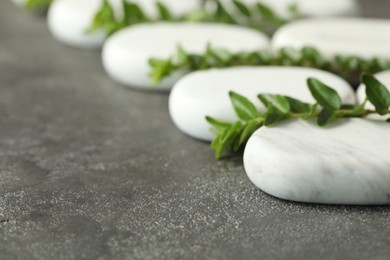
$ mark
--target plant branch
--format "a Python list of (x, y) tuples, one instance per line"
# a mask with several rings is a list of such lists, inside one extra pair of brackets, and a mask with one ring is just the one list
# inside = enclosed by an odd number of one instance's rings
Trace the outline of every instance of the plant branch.
[(149, 63), (152, 69), (152, 78), (153, 82), (158, 83), (175, 72), (181, 70), (193, 71), (206, 70), (212, 68), (224, 68), (240, 66), (292, 66), (316, 68), (338, 74), (350, 82), (356, 84), (359, 80), (359, 75), (365, 72), (371, 74), (390, 69), (390, 60), (382, 59), (378, 58), (366, 59), (356, 56), (337, 55), (332, 59), (327, 59), (319, 51), (312, 47), (305, 47), (301, 49), (284, 48), (275, 54), (267, 50), (263, 50), (247, 52), (241, 52), (233, 53), (221, 48), (214, 48), (209, 44), (203, 54), (198, 54), (189, 53), (180, 46), (178, 46), (176, 54), (172, 54), (171, 58), (165, 59), (152, 58)]
[[(363, 118), (373, 114), (378, 114), (383, 116), (390, 115), (390, 92), (385, 86), (374, 77), (368, 74), (364, 74), (361, 78), (366, 87), (366, 93), (367, 97), (365, 101), (358, 105), (342, 104), (340, 96), (335, 90), (318, 80), (310, 77), (307, 82), (309, 90), (314, 98), (317, 102), (314, 104), (309, 104), (287, 96), (271, 94), (260, 94), (258, 97), (266, 108), (265, 112), (261, 113), (257, 111), (254, 104), (246, 98), (234, 92), (230, 92), (229, 96), (235, 111), (240, 120), (234, 123), (222, 122), (207, 116), (206, 119), (212, 126), (212, 130), (216, 136), (210, 147), (215, 150), (217, 159), (221, 158), (226, 152), (240, 150), (246, 143), (254, 132), (260, 128), (266, 126), (272, 126), (282, 121), (298, 119), (316, 119), (319, 126), (324, 126), (331, 121), (343, 118)], [(365, 109), (367, 102), (371, 102), (375, 106), (375, 110)], [(389, 118), (386, 122), (390, 122)]]

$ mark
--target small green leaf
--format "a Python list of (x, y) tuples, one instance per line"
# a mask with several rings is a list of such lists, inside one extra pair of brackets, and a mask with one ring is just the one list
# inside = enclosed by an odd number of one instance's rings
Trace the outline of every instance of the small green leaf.
[(287, 96), (285, 96), (285, 97), (289, 103), (291, 108), (291, 112), (296, 113), (310, 113), (312, 105)]
[(242, 131), (240, 136), (236, 141), (233, 148), (235, 150), (233, 151), (238, 151), (242, 146), (242, 145), (246, 143), (255, 131), (261, 127), (262, 127), (263, 124), (262, 123), (255, 120), (251, 120), (253, 121), (249, 121), (244, 127), (243, 131)]
[(177, 52), (178, 64), (187, 64), (189, 61), (189, 57), (187, 53), (181, 45), (178, 45), (177, 48)]
[(240, 1), (236, 0), (233, 0), (233, 3), (240, 12), (244, 15), (248, 17), (251, 17), (251, 12), (247, 6)]
[(291, 109), (290, 104), (286, 97), (282, 96), (283, 95), (267, 94), (262, 94), (258, 95), (258, 97), (263, 104), (268, 108), (271, 104), (273, 108), (275, 113), (281, 114), (283, 115), (287, 114), (291, 112)]
[(213, 126), (218, 132), (218, 133), (223, 131), (228, 128), (232, 126), (232, 124), (225, 122), (220, 121), (208, 116), (206, 116), (206, 118), (207, 122)]
[(271, 126), (285, 119), (286, 117), (287, 116), (282, 114), (276, 113), (269, 113), (268, 115), (267, 113), (265, 120), (264, 125), (268, 127), (269, 126)]
[(325, 108), (324, 108), (319, 115), (318, 120), (318, 125), (321, 126), (325, 126), (334, 116), (335, 115), (333, 110)]
[(122, 0), (124, 11), (124, 19), (126, 24), (129, 25), (135, 24), (143, 22), (147, 22), (150, 20), (145, 13), (138, 4), (126, 1), (127, 0)]
[(316, 49), (312, 47), (304, 47), (302, 50), (302, 52), (303, 60), (311, 62), (314, 65), (318, 67), (322, 67), (326, 63), (320, 52)]
[(340, 109), (345, 110), (353, 110), (357, 108), (357, 106), (352, 104), (343, 104)]
[(217, 7), (217, 8), (214, 19), (215, 18), (214, 22), (219, 22), (231, 24), (237, 24), (237, 23), (230, 13), (228, 12), (220, 1), (216, 1)]
[(316, 100), (322, 107), (327, 109), (330, 110), (336, 110), (340, 109), (342, 103), (339, 94), (333, 89), (329, 87), (320, 81), (314, 78), (309, 78), (307, 81), (310, 90), (313, 96)]
[(221, 48), (210, 48), (209, 50), (210, 56), (211, 56), (217, 60), (223, 67), (226, 67), (227, 63), (229, 63), (232, 56), (228, 50)]
[(389, 123), (390, 123), (390, 118), (385, 121)]
[(152, 73), (151, 71), (150, 75), (153, 81), (153, 84), (156, 85), (161, 82), (163, 78), (171, 75), (174, 70), (174, 67), (171, 59), (166, 60), (158, 59), (149, 59), (149, 64), (152, 68)]
[(273, 23), (277, 26), (283, 25), (285, 21), (276, 14), (271, 8), (264, 4), (260, 3), (256, 3), (257, 8), (261, 15), (266, 19)]
[(166, 21), (172, 21), (173, 19), (173, 17), (170, 11), (165, 4), (164, 5), (161, 1), (157, 1), (156, 5), (160, 15), (161, 20)]
[(258, 117), (259, 114), (256, 108), (253, 103), (246, 98), (234, 92), (230, 92), (229, 95), (235, 111), (238, 117), (242, 120), (248, 121), (257, 117)]
[(366, 94), (368, 99), (375, 107), (378, 114), (383, 115), (387, 114), (390, 106), (390, 93), (388, 89), (379, 81), (373, 76), (366, 74), (365, 73), (362, 77), (362, 81), (366, 86)]
[(237, 137), (238, 139), (243, 128), (241, 122), (236, 122), (235, 124), (230, 127), (225, 129), (222, 133), (221, 136), (220, 134), (214, 143), (213, 141), (212, 148), (216, 150), (216, 159), (220, 159), (225, 152), (231, 150), (233, 150), (234, 142), (235, 144)]
[(25, 7), (31, 10), (35, 10), (35, 11), (44, 9), (48, 8), (53, 0), (27, 0), (24, 5), (25, 5)]
[(91, 32), (95, 31), (99, 29), (103, 29), (108, 35), (112, 34), (119, 26), (119, 24), (117, 20), (116, 19), (113, 7), (111, 5), (108, 1), (109, 0), (104, 0), (100, 8), (96, 13), (92, 21), (92, 23), (90, 27), (87, 32)]

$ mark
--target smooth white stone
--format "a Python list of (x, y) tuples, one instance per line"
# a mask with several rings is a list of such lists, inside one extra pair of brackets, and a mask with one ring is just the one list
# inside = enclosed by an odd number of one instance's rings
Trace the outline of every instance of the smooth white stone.
[[(390, 71), (384, 71), (375, 75), (375, 77), (385, 85), (390, 92)], [(358, 102), (361, 103), (366, 99), (366, 88), (364, 84), (361, 84), (357, 90), (357, 94)], [(385, 120), (389, 118), (390, 117), (389, 115), (385, 116), (375, 115), (369, 115), (368, 118), (372, 119), (381, 120)], [(375, 107), (369, 101), (366, 106), (367, 109), (375, 110)]]
[(320, 19), (307, 19), (294, 22), (286, 25), (277, 31), (272, 40), (272, 46), (275, 51), (285, 47), (301, 48), (305, 46), (311, 46), (316, 48), (327, 57), (333, 57), (336, 55), (356, 55), (365, 58), (372, 58), (377, 57), (386, 58), (390, 58), (390, 25), (390, 20), (359, 18), (322, 18)]
[[(240, 0), (244, 3), (249, 5), (257, 3), (262, 3), (270, 7), (279, 15), (284, 18), (288, 19), (292, 18), (289, 9), (295, 3), (298, 7), (300, 15), (304, 16), (315, 17), (330, 16), (334, 16), (357, 15), (359, 12), (359, 6), (356, 0), (327, 0), (325, 1), (301, 0)], [(222, 3), (224, 3), (228, 10), (234, 10), (234, 8), (231, 0), (223, 0)]]
[(103, 64), (107, 72), (113, 79), (122, 84), (128, 86), (152, 90), (170, 90), (177, 80), (187, 73), (185, 71), (176, 73), (175, 75), (166, 79), (154, 88), (152, 85), (152, 80), (150, 76), (151, 68), (148, 62), (150, 58), (160, 58), (164, 59), (176, 54), (178, 44), (190, 53), (199, 54), (204, 53), (208, 44), (210, 44), (214, 47), (221, 48), (234, 52), (243, 51), (250, 51), (269, 48), (269, 40), (267, 36), (255, 30), (237, 26), (220, 24), (194, 23), (156, 23), (137, 25), (123, 30), (109, 38), (103, 48)]
[[(101, 47), (106, 37), (105, 33), (103, 31), (99, 31), (91, 33), (87, 33), (93, 19), (102, 4), (103, 0), (55, 0), (49, 8), (48, 17), (48, 25), (51, 32), (57, 40), (69, 45), (84, 48), (88, 48), (92, 49)], [(178, 1), (176, 0), (159, 0), (168, 7), (174, 16), (181, 16), (192, 11), (198, 7), (199, 7), (199, 1), (195, 0)], [(148, 16), (154, 19), (158, 18), (158, 12), (156, 6), (157, 0), (132, 0), (132, 2), (139, 4)], [(118, 18), (123, 16), (122, 0), (109, 0), (113, 7)]]
[(279, 198), (294, 201), (314, 203), (363, 205), (390, 204), (390, 127), (388, 123), (358, 119), (350, 119), (325, 128), (317, 127), (314, 122), (300, 121), (289, 121), (271, 128), (261, 128), (251, 137), (246, 147), (244, 155), (244, 163), (246, 171), (251, 181), (258, 187), (267, 193)]
[(356, 98), (352, 88), (345, 80), (333, 74), (315, 69), (294, 67), (235, 67), (237, 68), (218, 69), (196, 72), (185, 77), (176, 84), (171, 93), (169, 102), (170, 114), (173, 121), (179, 129), (188, 135), (201, 140), (211, 141), (214, 137), (210, 130), (210, 125), (205, 121), (205, 116), (211, 116), (217, 119), (228, 122), (236, 122), (238, 118), (233, 110), (229, 96), (229, 91), (235, 91), (245, 96), (258, 106), (259, 111), (264, 111), (265, 108), (257, 98), (257, 95), (261, 93), (273, 93), (286, 95), (297, 98), (306, 102), (314, 103), (314, 100), (309, 91), (306, 82), (309, 77), (315, 77), (337, 90), (340, 94), (344, 102), (351, 103), (356, 103)]
[[(102, 0), (90, 0), (86, 1), (74, 0), (56, 0), (51, 5), (48, 12), (48, 27), (53, 36), (59, 41), (71, 46), (90, 49), (95, 49), (100, 48), (104, 41), (106, 36), (104, 31), (88, 32), (94, 17), (102, 4)], [(119, 11), (120, 7), (120, 0), (109, 0)]]

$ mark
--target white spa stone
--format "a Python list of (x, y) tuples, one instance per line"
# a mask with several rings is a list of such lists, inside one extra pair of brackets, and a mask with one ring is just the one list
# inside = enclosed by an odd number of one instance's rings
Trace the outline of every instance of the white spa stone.
[[(102, 4), (102, 0), (90, 0), (86, 1), (74, 0), (56, 0), (51, 5), (48, 12), (48, 27), (53, 36), (59, 41), (71, 46), (90, 49), (95, 49), (100, 48), (104, 41), (106, 36), (103, 31), (98, 31), (89, 33), (87, 32), (91, 24), (94, 17)], [(119, 11), (120, 7), (120, 0), (109, 0)]]
[(283, 199), (301, 202), (335, 204), (367, 205), (390, 204), (390, 124), (362, 119), (348, 119), (322, 129), (314, 123), (301, 120), (288, 121), (271, 128), (262, 128), (253, 134), (246, 147), (244, 155), (244, 163), (247, 174), (252, 182), (258, 187), (270, 195)]
[(333, 74), (326, 72), (314, 69), (294, 67), (235, 67), (237, 68), (218, 69), (196, 72), (189, 75), (180, 80), (172, 90), (169, 102), (169, 108), (171, 117), (176, 126), (183, 132), (195, 138), (207, 141), (211, 141), (214, 137), (210, 130), (210, 125), (205, 121), (205, 116), (211, 116), (222, 121), (231, 122), (239, 120), (232, 107), (228, 93), (234, 91), (245, 96), (258, 106), (259, 110), (264, 111), (265, 108), (257, 98), (257, 95), (261, 93), (272, 93), (286, 95), (297, 98), (306, 102), (314, 103), (314, 100), (309, 91), (306, 82), (309, 77), (315, 77), (337, 90), (345, 103), (355, 103), (356, 99), (352, 88), (345, 80)]
[[(380, 82), (385, 85), (390, 92), (390, 71), (384, 71), (374, 75)], [(357, 98), (359, 103), (363, 103), (366, 98), (366, 88), (364, 84), (361, 84), (358, 89), (357, 92)], [(381, 120), (385, 120), (389, 118), (389, 116), (382, 116), (376, 114), (367, 116), (371, 119)], [(375, 107), (369, 101), (366, 106), (367, 109), (375, 110)]]
[[(336, 16), (357, 15), (359, 12), (359, 6), (356, 0), (327, 0), (325, 1), (307, 0), (246, 0), (240, 0), (244, 3), (249, 5), (257, 3), (262, 3), (270, 7), (279, 15), (284, 18), (288, 19), (292, 18), (289, 9), (292, 5), (296, 4), (298, 6), (300, 15), (304, 16), (315, 17), (332, 16)], [(222, 3), (224, 3), (228, 10), (234, 10), (234, 8), (231, 0), (222, 0)]]
[(338, 55), (356, 55), (365, 58), (372, 58), (377, 57), (386, 58), (390, 58), (390, 25), (390, 21), (388, 20), (361, 18), (319, 18), (315, 19), (307, 19), (294, 22), (286, 25), (277, 31), (272, 40), (272, 46), (275, 51), (285, 47), (301, 48), (305, 46), (311, 46), (316, 48), (328, 58)]
[(116, 81), (126, 86), (128, 86), (150, 90), (167, 90), (171, 89), (177, 80), (187, 73), (185, 71), (176, 73), (175, 75), (164, 80), (158, 86), (153, 87), (152, 80), (150, 76), (151, 68), (148, 62), (150, 58), (157, 58), (166, 59), (176, 54), (178, 45), (182, 46), (186, 50), (191, 53), (198, 54), (204, 53), (208, 44), (218, 48), (223, 48), (231, 52), (246, 51), (251, 51), (269, 48), (269, 39), (263, 34), (255, 30), (237, 26), (220, 24), (194, 23), (157, 23), (153, 24), (148, 24), (136, 25), (122, 30), (111, 37), (107, 40), (103, 48), (103, 65), (110, 76)]
[[(103, 1), (101, 0), (56, 0), (50, 6), (48, 14), (48, 25), (51, 32), (57, 40), (66, 44), (77, 47), (95, 49), (101, 47), (106, 37), (105, 33), (101, 31), (90, 33), (87, 32), (95, 15), (101, 6)], [(199, 0), (187, 0), (183, 1), (171, 0), (159, 0), (169, 8), (174, 16), (181, 16), (192, 11), (198, 7), (199, 7)], [(158, 15), (156, 4), (157, 0), (132, 0), (132, 2), (138, 3), (149, 17), (156, 19)], [(108, 0), (114, 7), (117, 17), (119, 18), (123, 16), (122, 0)]]

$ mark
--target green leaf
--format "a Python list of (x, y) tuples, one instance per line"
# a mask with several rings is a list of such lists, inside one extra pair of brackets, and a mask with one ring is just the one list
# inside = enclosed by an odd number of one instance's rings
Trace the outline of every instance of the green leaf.
[(389, 123), (390, 123), (390, 118), (385, 121)]
[(221, 2), (219, 1), (216, 2), (217, 6), (217, 11), (216, 11), (214, 19), (215, 19), (214, 22), (219, 22), (231, 24), (237, 24), (237, 22), (235, 20), (229, 13), (225, 8)]
[(53, 0), (27, 0), (24, 5), (27, 9), (33, 10), (35, 11), (44, 9), (48, 8)]
[(312, 105), (298, 100), (291, 97), (285, 96), (285, 97), (289, 103), (291, 110), (291, 112), (296, 113), (310, 113), (311, 111)]
[(242, 145), (246, 143), (255, 131), (259, 129), (263, 125), (261, 122), (254, 120), (250, 121), (244, 126), (243, 132), (242, 130), (240, 137), (236, 140), (236, 141), (233, 148), (235, 150), (233, 151), (238, 151), (242, 146)]
[(211, 145), (212, 149), (216, 150), (216, 159), (220, 159), (224, 153), (230, 150), (233, 150), (234, 142), (235, 144), (237, 137), (238, 139), (243, 128), (241, 122), (236, 122), (235, 124), (230, 127), (225, 129), (220, 135), (218, 135)]
[(320, 81), (314, 78), (309, 78), (307, 81), (311, 93), (316, 100), (322, 107), (327, 109), (330, 110), (336, 110), (340, 109), (342, 103), (339, 94), (333, 89), (329, 87)]
[(206, 116), (206, 118), (207, 122), (213, 126), (218, 132), (218, 133), (223, 131), (228, 128), (232, 126), (232, 124), (225, 122), (220, 121), (208, 116)]
[(261, 3), (256, 3), (257, 8), (262, 16), (266, 19), (278, 26), (282, 25), (285, 21), (281, 18), (269, 7), (268, 6)]
[(362, 77), (362, 81), (366, 86), (366, 94), (368, 99), (375, 107), (378, 114), (383, 115), (387, 114), (390, 106), (390, 94), (388, 89), (379, 81), (373, 76), (366, 74), (365, 73)]
[(177, 52), (178, 64), (187, 64), (189, 61), (189, 57), (187, 53), (182, 46), (178, 45), (177, 48)]
[(282, 96), (283, 95), (267, 94), (261, 94), (257, 96), (263, 104), (267, 107), (272, 106), (275, 113), (284, 115), (290, 113), (291, 109), (290, 104), (286, 97)]
[(164, 5), (161, 1), (157, 1), (157, 3), (156, 3), (160, 16), (161, 20), (166, 21), (172, 21), (174, 20), (172, 15), (170, 11), (165, 4)]
[(276, 113), (272, 113), (272, 112), (268, 114), (267, 113), (264, 124), (266, 126), (271, 126), (285, 119), (286, 117), (287, 116), (282, 114)]
[(352, 104), (343, 104), (340, 109), (345, 110), (353, 110), (357, 108), (357, 106)]
[(123, 4), (124, 12), (124, 19), (126, 24), (129, 25), (135, 24), (143, 22), (147, 22), (150, 21), (150, 20), (145, 13), (138, 4), (126, 1), (127, 0), (122, 0)]
[(96, 14), (93, 19), (90, 27), (88, 31), (92, 32), (99, 29), (103, 29), (108, 35), (112, 34), (119, 26), (119, 24), (117, 20), (116, 19), (113, 7), (111, 5), (108, 1), (109, 0), (104, 0), (100, 8)]
[(211, 56), (217, 60), (223, 67), (226, 67), (227, 63), (229, 63), (232, 57), (232, 56), (228, 50), (221, 48), (211, 48), (210, 46), (209, 52), (210, 56)]
[(313, 63), (313, 65), (317, 67), (321, 67), (325, 65), (326, 63), (326, 62), (319, 51), (316, 49), (312, 47), (304, 47), (302, 50), (303, 61), (308, 61), (312, 63)]
[(152, 67), (152, 71), (150, 74), (151, 77), (154, 85), (156, 85), (161, 82), (161, 80), (165, 77), (170, 76), (174, 70), (174, 66), (171, 59), (166, 60), (158, 59), (150, 59), (148, 64)]
[(240, 12), (244, 15), (248, 17), (251, 17), (251, 12), (247, 6), (240, 1), (236, 0), (233, 0), (233, 3)]
[(333, 110), (325, 108), (324, 108), (319, 115), (318, 120), (318, 125), (321, 126), (325, 126), (334, 116), (335, 115)]
[(234, 92), (229, 92), (229, 95), (235, 111), (238, 117), (242, 120), (248, 121), (257, 117), (258, 117), (259, 114), (256, 108), (252, 102), (251, 102), (246, 98)]

